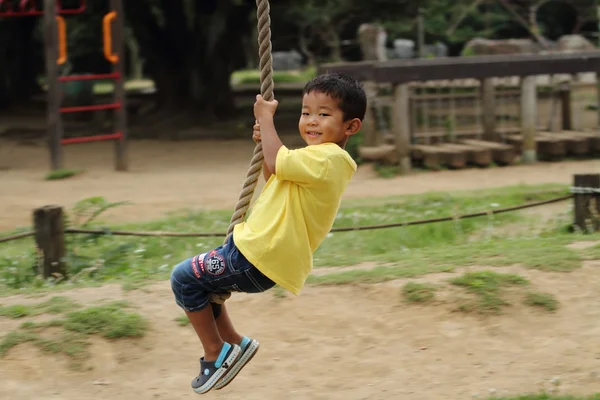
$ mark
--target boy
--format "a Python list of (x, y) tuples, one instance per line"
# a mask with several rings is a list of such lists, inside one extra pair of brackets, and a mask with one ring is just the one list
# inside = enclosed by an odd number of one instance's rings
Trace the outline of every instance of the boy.
[(302, 110), (298, 125), (300, 134), (308, 146), (293, 151), (283, 145), (275, 129), (273, 118), (278, 105), (277, 100), (265, 101), (259, 94), (254, 105), (255, 124), (253, 135), (255, 142), (262, 141), (264, 159), (263, 172), (266, 183), (247, 220), (236, 225), (232, 234), (225, 244), (211, 251), (186, 260), (175, 267), (171, 276), (171, 283), (176, 302), (186, 313), (204, 348), (204, 356), (200, 360), (200, 374), (192, 382), (193, 391), (200, 394), (227, 386), (257, 352), (259, 341), (237, 334), (224, 305), (208, 307), (210, 293), (233, 292), (256, 293), (266, 291), (277, 284), (295, 295), (299, 294), (312, 268), (312, 256), (331, 229), (341, 201), (341, 197), (358, 166), (344, 149), (349, 138), (360, 130), (367, 103), (365, 94), (359, 82), (350, 77), (338, 74), (324, 74), (312, 79), (304, 88)]

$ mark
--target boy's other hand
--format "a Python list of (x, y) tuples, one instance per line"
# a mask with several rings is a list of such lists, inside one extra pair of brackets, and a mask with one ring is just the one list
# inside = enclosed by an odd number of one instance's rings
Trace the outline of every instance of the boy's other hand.
[(259, 124), (257, 120), (253, 128), (253, 140), (257, 145), (261, 140), (260, 126)]
[(278, 100), (267, 101), (260, 95), (256, 95), (256, 101), (254, 105), (254, 114), (256, 119), (259, 120), (265, 117), (273, 117), (276, 111), (278, 104)]

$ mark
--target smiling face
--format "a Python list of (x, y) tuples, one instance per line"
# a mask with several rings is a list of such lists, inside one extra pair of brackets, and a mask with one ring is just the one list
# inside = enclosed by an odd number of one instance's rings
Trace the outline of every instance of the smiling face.
[(308, 145), (316, 145), (326, 143), (334, 143), (343, 148), (350, 136), (354, 134), (360, 129), (361, 121), (357, 118), (348, 121), (344, 121), (344, 113), (340, 108), (338, 102), (330, 96), (318, 91), (313, 91), (303, 96), (302, 113), (299, 122), (299, 130), (302, 137)]

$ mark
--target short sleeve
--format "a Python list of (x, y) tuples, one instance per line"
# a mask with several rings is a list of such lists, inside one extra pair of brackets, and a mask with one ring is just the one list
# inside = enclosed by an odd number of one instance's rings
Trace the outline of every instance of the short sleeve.
[(329, 162), (327, 155), (322, 151), (317, 150), (317, 146), (308, 146), (304, 148), (291, 150), (284, 146), (282, 146), (277, 153), (275, 174), (278, 180), (285, 180), (307, 185), (323, 182), (327, 178)]

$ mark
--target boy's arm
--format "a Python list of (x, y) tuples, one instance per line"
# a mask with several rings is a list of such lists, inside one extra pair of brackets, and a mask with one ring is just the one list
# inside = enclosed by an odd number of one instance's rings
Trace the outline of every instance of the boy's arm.
[(263, 175), (265, 182), (267, 182), (273, 174), (269, 169), (266, 163), (263, 163)]
[[(253, 128), (253, 139), (256, 144), (261, 143), (262, 141), (260, 129), (260, 125), (257, 119)], [(262, 166), (263, 175), (265, 182), (267, 182), (273, 174), (266, 163), (263, 162), (263, 168)]]
[(271, 174), (276, 174), (276, 158), (278, 152), (283, 145), (277, 133), (274, 125), (273, 116), (268, 115), (258, 117), (258, 122), (260, 126), (262, 143), (263, 147), (264, 164), (268, 169)]

